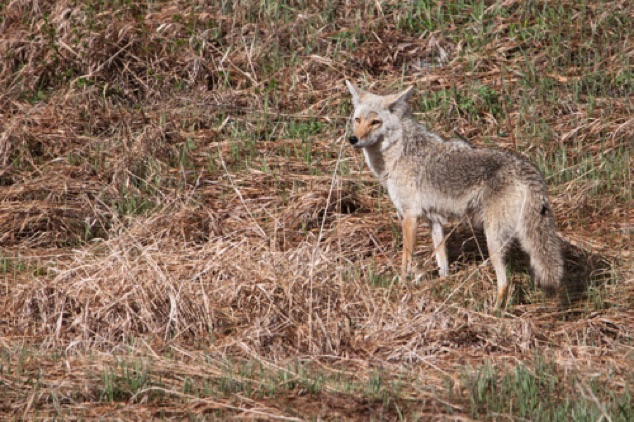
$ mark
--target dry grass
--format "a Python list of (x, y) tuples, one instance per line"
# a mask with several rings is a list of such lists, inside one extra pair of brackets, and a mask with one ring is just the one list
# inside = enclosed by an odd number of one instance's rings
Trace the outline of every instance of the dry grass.
[[(628, 1), (527, 5), (514, 1), (486, 5), (457, 2), (451, 7), (423, 2), (338, 2), (319, 8), (298, 2), (111, 2), (13, 1), (0, 7), (0, 371), (2, 417), (83, 419), (104, 418), (395, 419), (576, 418), (625, 420), (634, 412), (627, 400), (634, 385), (634, 266), (632, 258), (632, 151), (634, 103), (632, 8)], [(411, 83), (419, 89), (411, 105), (439, 132), (522, 152), (539, 164), (548, 178), (558, 225), (567, 242), (567, 285), (574, 300), (566, 305), (547, 300), (531, 286), (522, 256), (513, 259), (513, 303), (502, 316), (493, 313), (494, 273), (481, 253), (483, 239), (458, 226), (449, 242), (453, 275), (438, 279), (427, 227), (420, 227), (415, 280), (405, 286), (397, 280), (401, 233), (392, 205), (363, 166), (362, 158), (343, 143), (350, 104), (342, 81), (348, 77), (374, 90), (394, 90)], [(532, 394), (541, 403), (522, 411), (520, 397)], [(537, 383), (527, 394), (520, 380)]]

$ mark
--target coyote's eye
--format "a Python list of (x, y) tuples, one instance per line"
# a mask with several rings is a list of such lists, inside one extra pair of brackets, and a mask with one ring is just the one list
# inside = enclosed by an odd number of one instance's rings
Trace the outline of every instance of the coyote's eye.
[(375, 127), (380, 126), (382, 123), (382, 121), (377, 119), (375, 119), (371, 121), (371, 125)]
[(353, 120), (358, 124), (360, 124), (361, 120), (359, 117), (357, 117)]

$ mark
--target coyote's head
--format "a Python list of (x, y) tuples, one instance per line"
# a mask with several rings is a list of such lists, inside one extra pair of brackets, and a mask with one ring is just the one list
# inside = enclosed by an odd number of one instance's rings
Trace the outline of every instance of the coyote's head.
[(380, 143), (382, 151), (402, 137), (402, 116), (408, 109), (407, 101), (413, 92), (413, 86), (399, 93), (383, 96), (376, 95), (362, 90), (350, 82), (345, 81), (351, 94), (354, 107), (353, 123), (353, 134), (348, 141), (356, 148), (365, 148)]

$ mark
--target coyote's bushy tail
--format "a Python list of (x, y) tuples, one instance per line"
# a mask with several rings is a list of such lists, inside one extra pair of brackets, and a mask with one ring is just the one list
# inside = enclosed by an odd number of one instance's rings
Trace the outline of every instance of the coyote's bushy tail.
[(530, 257), (530, 262), (535, 284), (549, 294), (554, 294), (559, 291), (563, 276), (564, 267), (562, 253), (562, 242), (557, 233), (552, 211), (545, 192), (543, 192), (543, 186), (533, 186), (529, 191), (529, 196), (523, 218), (523, 232), (519, 241)]

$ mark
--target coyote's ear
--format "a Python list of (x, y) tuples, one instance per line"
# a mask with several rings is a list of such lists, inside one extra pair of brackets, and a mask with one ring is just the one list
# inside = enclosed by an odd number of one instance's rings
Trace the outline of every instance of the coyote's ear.
[(350, 81), (346, 80), (346, 84), (352, 96), (353, 105), (356, 107), (360, 102), (360, 98), (364, 93), (363, 91), (352, 83)]
[(407, 108), (407, 102), (413, 93), (414, 91), (413, 86), (411, 86), (403, 91), (399, 93), (394, 94), (384, 97), (384, 106), (390, 110), (395, 111), (396, 109)]

